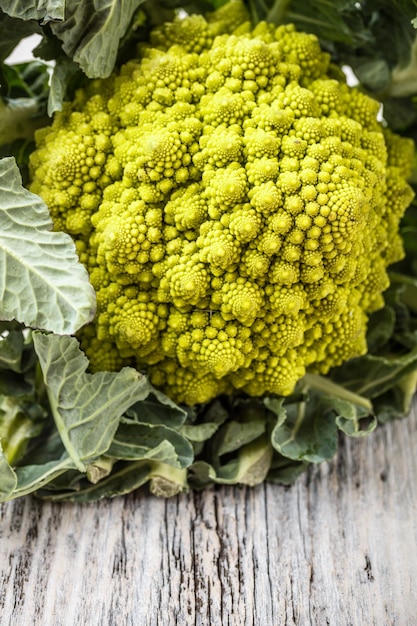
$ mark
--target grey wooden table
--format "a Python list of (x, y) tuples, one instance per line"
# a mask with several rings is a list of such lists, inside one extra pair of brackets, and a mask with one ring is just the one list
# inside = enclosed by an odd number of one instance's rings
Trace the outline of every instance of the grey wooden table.
[(224, 488), (186, 495), (166, 501), (140, 494), (90, 505), (50, 504), (27, 498), (0, 507), (0, 626), (169, 626), (173, 625), (232, 626), (330, 625), (335, 626), (415, 626), (417, 622), (417, 418), (415, 410), (410, 418), (381, 428), (365, 441), (343, 440), (336, 460), (307, 472), (291, 489), (269, 484), (252, 489)]

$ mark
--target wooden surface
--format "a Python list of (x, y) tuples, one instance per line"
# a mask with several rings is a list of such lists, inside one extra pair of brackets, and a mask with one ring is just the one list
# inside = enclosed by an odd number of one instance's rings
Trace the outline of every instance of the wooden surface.
[(417, 423), (415, 410), (411, 418), (381, 428), (365, 441), (343, 440), (336, 461), (314, 468), (289, 489), (271, 484), (252, 489), (224, 488), (184, 496), (166, 501), (139, 494), (89, 505), (50, 504), (27, 498), (0, 507), (0, 626), (169, 626), (173, 625), (234, 626), (328, 625), (333, 626), (415, 626), (417, 622)]

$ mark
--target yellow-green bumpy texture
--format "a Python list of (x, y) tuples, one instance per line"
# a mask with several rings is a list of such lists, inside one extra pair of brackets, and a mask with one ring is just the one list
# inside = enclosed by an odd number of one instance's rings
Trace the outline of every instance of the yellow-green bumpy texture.
[(129, 363), (148, 373), (152, 383), (177, 401), (191, 405), (205, 402), (219, 394), (242, 390), (253, 396), (269, 393), (288, 395), (306, 371), (326, 374), (329, 369), (366, 352), (367, 315), (383, 305), (382, 293), (388, 286), (387, 266), (404, 256), (398, 223), (413, 195), (406, 181), (413, 159), (413, 144), (390, 133), (377, 120), (379, 103), (347, 85), (313, 35), (296, 32), (292, 25), (276, 27), (265, 22), (252, 29), (242, 4), (233, 1), (209, 17), (191, 16), (157, 28), (136, 59), (110, 79), (93, 81), (56, 115), (52, 125), (37, 133), (37, 148), (31, 157), (32, 190), (45, 199), (57, 228), (72, 234), (98, 296), (96, 321), (81, 333), (82, 346), (90, 360), (92, 370), (116, 370)]

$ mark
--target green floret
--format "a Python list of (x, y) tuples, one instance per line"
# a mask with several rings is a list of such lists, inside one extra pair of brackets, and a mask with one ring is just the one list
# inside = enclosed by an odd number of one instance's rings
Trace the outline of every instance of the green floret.
[(349, 88), (313, 35), (298, 33), (292, 25), (276, 27), (262, 22), (253, 29), (242, 2), (233, 0), (207, 17), (190, 16), (155, 29), (138, 57), (106, 81), (93, 81), (57, 114), (51, 126), (37, 132), (37, 148), (31, 158), (32, 190), (42, 196), (50, 208), (55, 228), (70, 232), (98, 296), (96, 321), (81, 332), (82, 345), (94, 370), (117, 370), (128, 364), (148, 373), (151, 382), (179, 402), (192, 405), (238, 389), (255, 396), (270, 393), (289, 395), (305, 372), (327, 373), (331, 368), (365, 352), (368, 315), (383, 305), (383, 293), (389, 283), (387, 267), (404, 256), (398, 225), (414, 194), (407, 182), (413, 162), (414, 145), (385, 129), (377, 119), (379, 104), (356, 89)]

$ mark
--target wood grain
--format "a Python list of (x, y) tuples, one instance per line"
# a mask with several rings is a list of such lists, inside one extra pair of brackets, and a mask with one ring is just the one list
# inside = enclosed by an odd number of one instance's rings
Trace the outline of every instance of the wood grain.
[(409, 419), (379, 428), (370, 438), (358, 441), (343, 439), (335, 461), (312, 469), (290, 488), (267, 484), (256, 488), (218, 488), (165, 501), (139, 493), (123, 498), (86, 505), (44, 503), (28, 498), (0, 506), (0, 626), (169, 626), (173, 625), (230, 626), (332, 625), (337, 626), (415, 626), (417, 622), (417, 420), (415, 409)]

